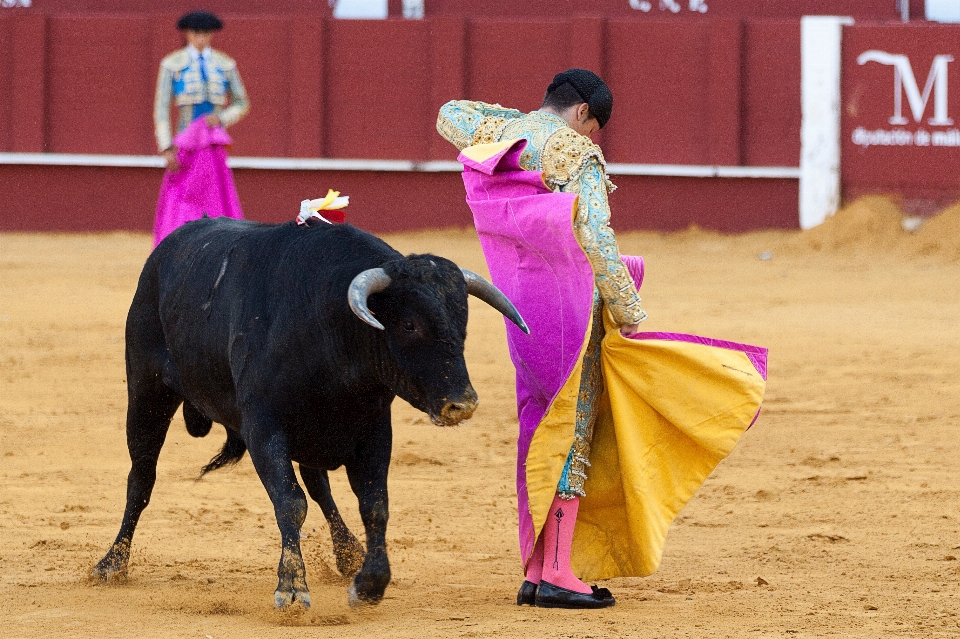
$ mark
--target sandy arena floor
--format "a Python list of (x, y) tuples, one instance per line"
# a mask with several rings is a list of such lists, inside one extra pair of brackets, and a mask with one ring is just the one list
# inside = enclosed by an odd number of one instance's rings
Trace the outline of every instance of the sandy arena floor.
[[(222, 428), (200, 441), (188, 436), (178, 415), (161, 456), (157, 487), (135, 538), (129, 583), (121, 586), (93, 586), (85, 577), (109, 546), (120, 524), (129, 462), (124, 443), (123, 321), (151, 240), (145, 235), (0, 235), (0, 637), (195, 637), (199, 638), (366, 637), (957, 637), (960, 631), (960, 205), (908, 235), (894, 206), (877, 199), (860, 201), (812, 232), (765, 232), (733, 237), (692, 230), (673, 235), (621, 234), (622, 251), (646, 256), (646, 329), (691, 332), (770, 347), (770, 379), (762, 417), (694, 498), (671, 529), (661, 569), (651, 577), (605, 582), (619, 598), (616, 608), (592, 613), (516, 608), (514, 597), (521, 580), (515, 538), (513, 377), (499, 315), (472, 301), (466, 359), (482, 404), (470, 423), (444, 431), (400, 400), (395, 403), (395, 450), (390, 478), (391, 518), (388, 536), (394, 579), (381, 606), (355, 611), (346, 606), (346, 582), (335, 573), (327, 528), (315, 503), (308, 514), (303, 541), (314, 608), (303, 614), (278, 614), (272, 607), (280, 542), (270, 503), (249, 461), (195, 483), (198, 470), (223, 444)], [(401, 252), (433, 251), (479, 272), (486, 272), (473, 231), (444, 231), (386, 237)], [(334, 492), (350, 527), (362, 532), (355, 504), (342, 470), (332, 474)]]

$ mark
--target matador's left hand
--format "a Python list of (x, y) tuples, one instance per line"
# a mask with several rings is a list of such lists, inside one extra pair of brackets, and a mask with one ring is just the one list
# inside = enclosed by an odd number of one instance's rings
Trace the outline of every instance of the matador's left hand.
[(639, 323), (632, 324), (626, 324), (620, 326), (620, 331), (623, 336), (629, 336), (639, 332)]
[(205, 116), (205, 122), (209, 128), (222, 126), (220, 118), (215, 114), (209, 114)]

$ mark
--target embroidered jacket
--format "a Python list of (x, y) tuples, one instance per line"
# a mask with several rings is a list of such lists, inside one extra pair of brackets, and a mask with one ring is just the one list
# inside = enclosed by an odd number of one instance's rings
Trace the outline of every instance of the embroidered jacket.
[(159, 150), (163, 151), (170, 147), (173, 135), (171, 131), (169, 112), (172, 99), (178, 108), (178, 118), (177, 133), (183, 130), (193, 121), (195, 109), (206, 102), (213, 105), (213, 113), (217, 114), (225, 128), (240, 120), (249, 110), (249, 102), (234, 60), (220, 51), (208, 49), (210, 55), (204, 70), (207, 78), (204, 84), (199, 60), (191, 54), (188, 46), (165, 57), (161, 62), (157, 85), (154, 110), (155, 133)]
[(596, 285), (602, 298), (617, 324), (634, 324), (646, 318), (631, 276), (621, 261), (618, 247), (612, 230), (609, 226), (610, 214), (608, 195), (615, 187), (606, 177), (605, 162), (600, 148), (587, 137), (577, 133), (558, 115), (537, 111), (527, 114), (511, 109), (476, 101), (451, 101), (440, 108), (437, 124), (437, 131), (460, 150), (475, 144), (496, 142), (502, 139), (525, 139), (529, 142), (519, 161), (524, 169), (542, 171), (547, 185), (554, 190), (578, 194), (578, 209), (574, 224), (574, 231), (594, 270)]

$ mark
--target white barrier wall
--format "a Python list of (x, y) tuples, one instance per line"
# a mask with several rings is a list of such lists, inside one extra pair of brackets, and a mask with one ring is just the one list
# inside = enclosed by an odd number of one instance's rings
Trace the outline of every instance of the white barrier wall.
[(802, 230), (817, 226), (838, 209), (841, 195), (840, 166), (841, 43), (843, 25), (853, 24), (852, 18), (827, 16), (806, 16), (801, 20), (801, 145), (799, 199), (799, 219)]

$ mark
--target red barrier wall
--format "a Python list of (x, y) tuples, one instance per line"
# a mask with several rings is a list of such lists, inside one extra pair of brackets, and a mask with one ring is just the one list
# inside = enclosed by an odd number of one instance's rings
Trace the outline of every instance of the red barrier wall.
[[(928, 213), (960, 198), (960, 26), (920, 24), (891, 29), (876, 25), (855, 25), (845, 29), (843, 55), (842, 178), (844, 193), (851, 195), (882, 192), (901, 194), (916, 213)], [(862, 64), (857, 60), (870, 51), (906, 56), (896, 71), (897, 65), (864, 59)], [(912, 88), (915, 92), (912, 105), (908, 90)], [(898, 86), (895, 73), (902, 77)], [(897, 100), (901, 117), (897, 118)]]
[[(295, 218), (302, 198), (322, 195), (330, 187), (350, 195), (351, 203), (346, 215), (352, 224), (375, 233), (472, 225), (471, 213), (465, 203), (462, 181), (458, 173), (415, 173), (360, 171), (289, 171), (238, 169), (233, 172), (246, 218), (267, 222), (284, 222)], [(0, 166), (0, 194), (15, 194), (0, 201), (0, 231), (68, 231), (151, 230), (162, 173), (161, 169), (26, 165)], [(727, 232), (740, 232), (760, 228), (797, 228), (797, 180), (771, 179), (728, 179), (613, 176), (619, 188), (611, 197), (614, 227), (619, 230), (636, 229), (678, 230), (694, 223), (702, 227)]]
[[(640, 0), (592, 0), (588, 3), (568, 0), (542, 0), (523, 2), (499, 0), (425, 0), (425, 12), (427, 16), (447, 15), (517, 17), (567, 17), (578, 14), (589, 13), (610, 17), (657, 18), (670, 17), (681, 18), (700, 17), (797, 19), (805, 15), (841, 15), (863, 20), (900, 20), (901, 16), (893, 0), (692, 0), (651, 0), (645, 3)], [(919, 17), (924, 16), (924, 0), (910, 0), (910, 16)]]
[[(216, 46), (236, 57), (251, 97), (251, 114), (232, 129), (235, 156), (323, 157), (452, 161), (456, 151), (434, 132), (437, 107), (452, 98), (482, 99), (529, 110), (537, 107), (552, 73), (572, 65), (595, 69), (608, 79), (618, 101), (613, 120), (597, 137), (609, 161), (619, 163), (772, 166), (797, 166), (800, 149), (800, 24), (795, 20), (717, 18), (719, 11), (690, 19), (573, 17), (513, 19), (443, 15), (419, 21), (337, 21), (306, 0), (284, 0), (272, 12), (250, 15), (223, 13), (227, 28), (216, 37)], [(159, 59), (182, 44), (174, 25), (181, 8), (174, 2), (165, 13), (91, 14), (26, 10), (0, 12), (0, 53), (8, 62), (0, 70), (0, 151), (123, 154), (155, 154), (151, 110)], [(954, 55), (947, 68), (956, 75), (958, 27), (922, 23), (907, 25), (870, 23), (844, 29), (843, 193), (898, 190), (929, 201), (949, 199), (957, 192), (957, 147), (864, 145), (854, 142), (854, 131), (887, 129), (892, 111), (892, 66), (856, 63), (857, 55), (870, 49), (909, 53), (921, 93), (935, 55)], [(796, 181), (620, 177), (616, 221), (619, 228), (680, 228), (691, 222), (718, 229), (796, 226)], [(376, 231), (445, 225), (419, 209), (426, 200), (452, 224), (464, 223), (461, 187), (455, 175), (240, 170), (237, 179), (245, 207), (254, 219), (279, 220), (275, 202), (295, 202), (333, 186), (351, 194), (356, 202), (375, 184), (377, 199), (359, 219)], [(147, 230), (159, 181), (153, 170), (0, 166), (0, 192), (16, 194), (0, 203), (0, 229), (28, 228), (53, 189), (65, 185), (91, 199), (76, 198), (78, 216), (93, 228), (109, 228), (109, 218)], [(912, 122), (903, 130), (948, 134), (951, 129)], [(960, 104), (960, 82), (949, 83), (949, 108)], [(735, 6), (714, 1), (710, 9)], [(779, 5), (786, 11), (803, 2)]]
[[(552, 74), (570, 66), (586, 66), (604, 74), (617, 98), (617, 108), (608, 128), (599, 137), (611, 162), (638, 163), (796, 165), (798, 161), (799, 105), (798, 22), (721, 20), (675, 21), (604, 20), (599, 18), (518, 20), (443, 18), (433, 20), (340, 21), (313, 15), (225, 16), (226, 29), (216, 36), (215, 46), (236, 57), (253, 105), (249, 116), (231, 129), (235, 155), (391, 159), (455, 159), (454, 149), (437, 137), (434, 126), (438, 107), (451, 98), (491, 100), (525, 110), (537, 109)], [(14, 61), (0, 72), (11, 90), (0, 92), (0, 113), (11, 114), (0, 125), (0, 151), (121, 154), (155, 154), (151, 111), (157, 68), (162, 56), (180, 46), (175, 14), (51, 15), (29, 12), (0, 13), (0, 40)], [(574, 30), (583, 37), (569, 39)]]

